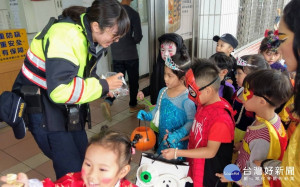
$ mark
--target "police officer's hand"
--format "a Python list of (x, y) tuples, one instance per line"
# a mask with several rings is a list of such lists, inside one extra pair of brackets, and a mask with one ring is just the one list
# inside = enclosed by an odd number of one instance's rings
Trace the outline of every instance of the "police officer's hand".
[(106, 77), (107, 82), (109, 86), (109, 90), (113, 90), (119, 88), (123, 85), (121, 77), (122, 79), (123, 75), (122, 73), (117, 73), (116, 75), (108, 77), (107, 79)]

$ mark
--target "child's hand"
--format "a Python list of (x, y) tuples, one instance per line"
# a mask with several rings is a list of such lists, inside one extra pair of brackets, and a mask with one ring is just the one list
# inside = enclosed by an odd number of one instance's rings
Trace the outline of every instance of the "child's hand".
[(230, 79), (228, 79), (225, 81), (231, 84), (233, 84), (233, 81)]
[(262, 162), (262, 160), (254, 160), (253, 162), (255, 165), (260, 167)]
[(188, 134), (187, 130), (183, 127), (183, 128), (178, 129), (175, 131), (171, 133), (169, 133), (167, 140), (171, 143), (169, 144), (173, 144), (175, 145), (183, 138)]
[(233, 151), (234, 153), (238, 152), (241, 146), (242, 146), (242, 142), (237, 142), (239, 143), (235, 143), (234, 146)]
[(18, 174), (16, 179), (11, 180), (8, 178), (10, 174), (9, 174), (5, 176), (1, 176), (0, 180), (3, 182), (7, 183), (5, 184), (4, 184), (0, 187), (12, 187), (21, 186), (26, 187), (30, 186), (28, 184), (28, 178), (26, 174), (24, 173), (20, 173)]
[(175, 157), (175, 149), (173, 148), (168, 148), (170, 149), (166, 149), (161, 151), (163, 158), (167, 159), (168, 160), (174, 159)]
[(166, 129), (166, 133), (163, 138), (163, 140), (166, 140), (168, 137), (169, 133), (168, 129)]
[(149, 121), (153, 120), (152, 119), (152, 114), (150, 113), (145, 112), (147, 111), (141, 110), (140, 110), (137, 115), (137, 118), (144, 121), (144, 120)]
[(144, 93), (141, 91), (139, 91), (137, 95), (137, 99), (142, 100), (144, 99)]
[(219, 178), (222, 183), (227, 183), (232, 181), (227, 180), (224, 176), (223, 173), (216, 173), (215, 175)]

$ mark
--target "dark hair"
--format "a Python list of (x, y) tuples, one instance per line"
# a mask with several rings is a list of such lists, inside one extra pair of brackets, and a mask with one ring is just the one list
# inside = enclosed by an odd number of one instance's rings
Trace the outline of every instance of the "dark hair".
[(64, 17), (70, 17), (74, 22), (75, 20), (75, 23), (79, 24), (81, 23), (80, 16), (81, 14), (86, 12), (86, 7), (80, 6), (72, 6), (63, 10), (62, 15)]
[(111, 150), (118, 154), (119, 161), (119, 166), (121, 167), (130, 164), (132, 155), (132, 143), (129, 138), (128, 136), (123, 133), (115, 131), (109, 131), (105, 129), (106, 130), (101, 130), (101, 132), (100, 133), (95, 135), (90, 139), (89, 146), (93, 144), (94, 145), (99, 145)]
[(253, 90), (254, 95), (265, 97), (273, 103), (276, 108), (287, 101), (291, 96), (292, 94), (292, 86), (290, 81), (287, 75), (279, 71), (272, 69), (262, 69), (264, 70), (259, 70), (249, 74), (245, 78), (243, 82), (243, 84), (244, 88), (247, 82), (249, 86), (249, 90)]
[(116, 23), (118, 26), (118, 32), (115, 34), (119, 36), (124, 36), (128, 31), (130, 27), (130, 21), (126, 12), (126, 11), (117, 0), (95, 0), (90, 7), (86, 9), (86, 8), (78, 6), (72, 6), (68, 8), (64, 9), (63, 14), (64, 17), (69, 17), (77, 23), (80, 24), (80, 15), (86, 11), (86, 15), (89, 22), (96, 22), (100, 25), (99, 26), (102, 31), (106, 28), (108, 28), (113, 27)]
[(185, 74), (190, 67), (191, 66), (191, 62), (190, 58), (186, 57), (187, 56), (183, 56), (180, 54), (175, 54), (175, 55), (171, 57), (172, 61), (176, 64), (181, 71), (175, 70), (172, 69), (172, 72), (179, 78), (177, 79), (181, 79), (184, 75), (185, 77)]
[(271, 51), (276, 53), (277, 55), (278, 53), (278, 48), (280, 44), (280, 42), (277, 34), (276, 36), (273, 31), (269, 31), (268, 30), (267, 35), (261, 42), (260, 48), (259, 49), (260, 53), (267, 52)]
[(300, 59), (299, 55), (300, 43), (300, 27), (299, 23), (300, 17), (300, 11), (299, 13), (300, 7), (300, 1), (298, 0), (291, 0), (285, 7), (283, 13), (283, 19), (289, 30), (290, 30), (294, 33), (293, 50), (294, 55), (297, 61), (297, 65), (294, 90), (295, 95), (294, 104), (294, 110), (296, 114), (300, 115), (300, 96), (299, 92), (300, 88)]
[(255, 54), (251, 55), (245, 55), (241, 57), (240, 58), (248, 62), (246, 63), (254, 66), (243, 66), (237, 65), (236, 69), (242, 69), (245, 73), (245, 70), (248, 70), (248, 72), (246, 73), (250, 74), (252, 72), (262, 69), (271, 69), (269, 65), (261, 54)]
[(218, 67), (209, 60), (207, 59), (199, 59), (195, 58), (191, 67), (192, 70), (197, 84), (200, 88), (204, 86), (205, 86), (213, 81), (217, 78), (218, 78), (211, 86), (216, 90), (214, 91), (218, 91), (220, 87), (220, 81), (221, 81), (219, 77), (219, 71)]
[[(185, 58), (190, 58), (187, 48), (184, 43), (183, 38), (179, 35), (175, 33), (167, 33), (162, 35), (158, 38), (159, 44), (159, 49), (160, 51), (161, 44), (165, 43), (169, 43), (174, 42), (177, 48), (175, 52), (180, 54)], [(160, 54), (159, 55), (160, 57)]]
[(211, 60), (214, 64), (215, 62), (215, 65), (221, 69), (219, 70), (227, 69), (229, 73), (231, 71), (234, 65), (234, 63), (231, 57), (227, 56), (224, 52), (218, 52), (214, 54), (208, 59)]

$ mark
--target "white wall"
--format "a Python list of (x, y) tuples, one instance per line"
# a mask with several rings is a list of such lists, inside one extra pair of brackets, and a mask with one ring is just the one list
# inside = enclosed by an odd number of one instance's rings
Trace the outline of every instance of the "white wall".
[(207, 58), (211, 56), (211, 55), (215, 53), (216, 43), (212, 39), (214, 35), (221, 35), (225, 33), (229, 33), (236, 37), (237, 28), (238, 12), (239, 0), (200, 0), (200, 7), (198, 17), (199, 23), (198, 34), (199, 32), (198, 39), (198, 51), (197, 57), (203, 58)]

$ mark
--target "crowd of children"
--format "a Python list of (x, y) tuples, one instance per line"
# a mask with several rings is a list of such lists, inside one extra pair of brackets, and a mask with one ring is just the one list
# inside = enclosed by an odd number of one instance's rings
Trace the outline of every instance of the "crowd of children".
[[(300, 8), (300, 2), (293, 0), (284, 9), (283, 21), (279, 24), (279, 31), (266, 31), (264, 38), (257, 54), (249, 54), (235, 59), (232, 54), (238, 43), (235, 37), (228, 33), (212, 38), (217, 43), (216, 52), (208, 59), (197, 59), (191, 60), (181, 37), (174, 33), (166, 33), (159, 38), (160, 46), (160, 53), (154, 67), (149, 86), (138, 93), (137, 98), (142, 99), (150, 94), (152, 104), (156, 104), (155, 108), (149, 112), (142, 110), (138, 112), (137, 119), (151, 121), (158, 112), (159, 123), (155, 124), (158, 129), (158, 135), (157, 146), (155, 150), (157, 154), (168, 160), (175, 159), (186, 160), (189, 164), (189, 170), (188, 175), (192, 178), (194, 187), (207, 186), (227, 186), (230, 181), (232, 186), (281, 186), (290, 186), (291, 182), (279, 180), (278, 175), (271, 175), (266, 172), (266, 166), (295, 166), (295, 174), (299, 175), (299, 143), (300, 131), (298, 126), (300, 113), (299, 84), (299, 70), (298, 66), (300, 42), (296, 40), (294, 35), (300, 35), (300, 28), (294, 28), (300, 15), (296, 13), (295, 7)], [(47, 186), (61, 185), (112, 186), (136, 186), (123, 178), (130, 172), (130, 163), (134, 145), (127, 137), (117, 132), (106, 132), (96, 137), (92, 138), (86, 152), (81, 172), (69, 174), (54, 182), (49, 179), (38, 181), (29, 180), (25, 174), (18, 174), (18, 182), (24, 183), (26, 187), (31, 183)], [(234, 181), (227, 180), (223, 169), (230, 164), (236, 164), (241, 172), (241, 177)], [(296, 73), (294, 86), (287, 71)], [(253, 172), (249, 175), (243, 175), (246, 170), (254, 170), (259, 167), (260, 171)], [(287, 68), (281, 63), (282, 59), (286, 60)], [(1, 181), (7, 182), (7, 178), (2, 176)], [(282, 109), (281, 114), (276, 113), (278, 109)], [(295, 176), (295, 184), (300, 184)]]

